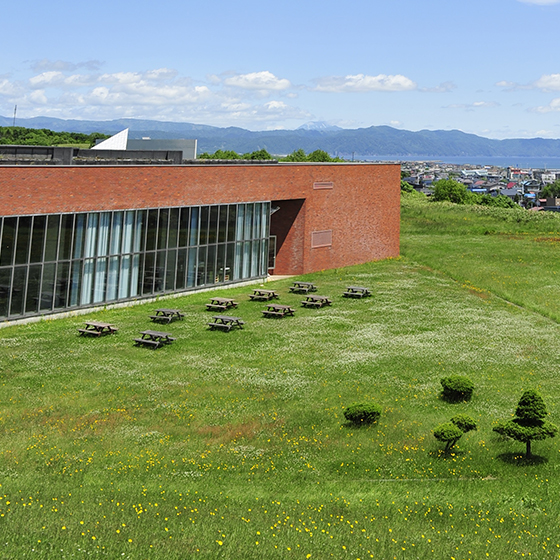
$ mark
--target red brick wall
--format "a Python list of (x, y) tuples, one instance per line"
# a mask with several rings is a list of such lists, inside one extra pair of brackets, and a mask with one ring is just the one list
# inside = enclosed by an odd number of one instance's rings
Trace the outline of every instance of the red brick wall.
[(305, 200), (300, 199), (298, 200), (272, 201), (272, 208), (278, 207), (280, 209), (272, 215), (271, 219), (270, 234), (277, 236), (277, 253), (275, 267), (275, 274), (302, 274), (304, 270), (303, 249), (305, 241)]
[[(400, 197), (400, 166), (392, 164), (348, 164), (195, 165), (191, 166), (51, 167), (0, 167), (0, 215), (9, 215), (94, 211), (272, 200), (276, 201), (300, 199), (306, 200), (285, 239), (278, 257), (276, 274), (303, 273), (360, 263), (399, 255)], [(311, 248), (311, 232), (332, 230), (332, 247)], [(313, 189), (315, 182), (332, 182), (333, 189)]]

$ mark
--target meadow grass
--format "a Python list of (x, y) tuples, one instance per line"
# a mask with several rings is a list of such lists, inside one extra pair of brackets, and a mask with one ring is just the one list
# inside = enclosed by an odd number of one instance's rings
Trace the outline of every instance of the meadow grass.
[[(88, 318), (115, 323), (120, 333), (98, 339), (77, 336), (83, 316), (0, 329), (1, 391), (0, 402), (0, 558), (228, 558), (493, 559), (560, 557), (559, 500), (560, 438), (535, 443), (533, 460), (523, 458), (524, 445), (506, 440), (491, 431), (497, 420), (511, 416), (524, 388), (539, 388), (549, 409), (551, 421), (560, 425), (558, 303), (538, 298), (537, 282), (554, 283), (556, 243), (532, 240), (556, 229), (557, 220), (541, 225), (458, 208), (403, 201), (402, 258), (307, 275), (334, 304), (318, 310), (299, 308), (300, 296), (288, 293), (289, 279), (266, 284), (280, 293), (280, 303), (296, 305), (296, 317), (264, 319), (262, 303), (248, 301), (249, 287), (224, 289), (223, 294), (237, 299), (246, 328), (228, 333), (207, 330), (206, 293), (193, 294), (172, 300), (187, 316), (165, 327), (178, 341), (157, 351), (133, 346), (133, 337), (151, 325), (148, 317), (162, 302), (92, 313)], [(433, 436), (432, 429), (459, 412), (475, 418), (479, 430), (464, 435), (452, 453), (445, 454)], [(472, 401), (451, 405), (440, 398), (442, 376), (467, 374), (476, 384)], [(344, 406), (373, 401), (381, 405), (384, 413), (375, 425), (356, 427), (344, 423)], [(506, 296), (503, 277), (520, 269), (529, 281), (530, 270), (514, 258), (523, 248), (536, 248), (545, 265), (534, 267), (534, 283), (512, 281)], [(361, 301), (342, 298), (346, 285), (370, 286), (374, 295)], [(469, 264), (455, 264), (466, 243)]]
[(560, 322), (560, 301), (557, 296), (560, 272), (560, 215), (552, 212), (529, 212), (522, 209), (507, 209), (476, 206), (463, 206), (446, 203), (433, 203), (424, 198), (410, 196), (403, 196), (401, 253), (408, 258), (424, 264), (476, 290), (488, 291), (507, 300)]

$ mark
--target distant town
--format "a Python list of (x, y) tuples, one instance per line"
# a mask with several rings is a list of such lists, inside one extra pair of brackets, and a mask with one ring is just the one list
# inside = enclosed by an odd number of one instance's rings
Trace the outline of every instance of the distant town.
[(527, 208), (540, 208), (549, 210), (560, 211), (560, 199), (540, 198), (540, 194), (545, 186), (560, 180), (560, 169), (554, 170), (511, 167), (485, 166), (479, 166), (464, 164), (453, 164), (437, 162), (408, 161), (400, 163), (402, 180), (408, 183), (418, 191), (430, 195), (432, 191), (432, 185), (437, 181), (443, 179), (452, 179), (463, 184), (472, 192), (496, 196), (500, 194), (509, 197), (515, 202)]

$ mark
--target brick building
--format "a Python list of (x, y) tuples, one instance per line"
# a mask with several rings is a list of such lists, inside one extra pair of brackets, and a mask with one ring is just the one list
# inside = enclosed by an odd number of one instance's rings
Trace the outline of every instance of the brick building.
[(52, 313), (261, 278), (271, 274), (301, 274), (399, 255), (400, 186), (400, 166), (392, 164), (316, 163), (155, 164), (101, 165), (86, 161), (79, 165), (70, 158), (70, 165), (43, 160), (32, 165), (27, 161), (0, 165), (0, 321)]

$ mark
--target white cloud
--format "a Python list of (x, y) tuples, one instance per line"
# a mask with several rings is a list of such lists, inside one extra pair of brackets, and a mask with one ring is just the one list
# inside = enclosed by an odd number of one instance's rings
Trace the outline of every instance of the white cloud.
[(495, 84), (498, 87), (504, 88), (509, 91), (539, 89), (543, 91), (560, 91), (560, 74), (544, 74), (538, 79), (527, 84), (522, 84), (504, 80), (500, 81)]
[(560, 98), (555, 98), (546, 106), (535, 107), (531, 109), (530, 108), (530, 112), (543, 113), (556, 112), (560, 111)]
[(278, 101), (271, 101), (269, 102), (264, 104), (265, 107), (270, 110), (284, 110), (288, 108), (288, 107), (284, 102)]
[(471, 105), (475, 108), (484, 107), (495, 107), (499, 105), (499, 104), (495, 102), (490, 102), (481, 101), (477, 102), (475, 102)]
[(8, 79), (0, 80), (0, 95), (11, 96), (18, 95), (19, 89), (16, 84), (12, 83)]
[(545, 129), (540, 129), (542, 130), (538, 130), (534, 133), (534, 137), (546, 138), (550, 138), (555, 137), (555, 133), (553, 131)]
[(519, 89), (520, 86), (517, 83), (504, 80), (500, 81), (495, 84), (498, 87), (504, 88), (508, 90), (512, 90)]
[(48, 86), (56, 86), (64, 83), (65, 76), (62, 72), (58, 71), (49, 71), (30, 78), (29, 82), (32, 87), (36, 87), (40, 88)]
[(54, 71), (73, 72), (80, 68), (84, 68), (91, 71), (96, 71), (101, 67), (101, 62), (96, 60), (92, 60), (75, 63), (60, 60), (56, 61), (52, 61), (48, 59), (44, 59), (31, 62), (31, 68), (36, 72), (40, 73), (50, 71)]
[(542, 5), (550, 5), (559, 4), (560, 0), (519, 0), (520, 2), (529, 4)]
[(48, 103), (48, 100), (45, 94), (44, 90), (34, 90), (29, 96), (30, 101), (35, 104), (39, 105), (43, 105)]
[(75, 74), (65, 78), (64, 82), (64, 86), (70, 88), (76, 88), (86, 86), (90, 86), (96, 83), (98, 79), (97, 76), (82, 74)]
[(148, 71), (143, 74), (144, 79), (151, 81), (161, 81), (173, 79), (177, 76), (178, 72), (176, 70), (165, 68), (161, 68), (154, 70)]
[(446, 93), (451, 91), (457, 88), (456, 84), (450, 81), (445, 81), (447, 82), (443, 82), (438, 86), (433, 87), (429, 88), (422, 88), (421, 92), (422, 91), (426, 92), (441, 93)]
[[(314, 115), (291, 104), (290, 92), (285, 89), (293, 85), (287, 80), (278, 78), (269, 72), (207, 76), (205, 82), (197, 82), (186, 76), (180, 76), (176, 70), (167, 68), (152, 69), (142, 72), (117, 72), (105, 73), (76, 70), (76, 66), (46, 62), (36, 64), (44, 71), (33, 74), (24, 81), (13, 81), (10, 75), (0, 75), (0, 114), (7, 114), (16, 102), (20, 117), (47, 116), (69, 119), (107, 120), (126, 117), (183, 122), (196, 122), (221, 126), (237, 125), (247, 128), (275, 128), (288, 126), (312, 119)], [(258, 98), (274, 92), (283, 99), (271, 99), (267, 103), (255, 101), (255, 94)]]
[(326, 77), (315, 80), (317, 84), (315, 91), (338, 93), (343, 92), (362, 92), (381, 91), (390, 92), (412, 90), (417, 88), (416, 83), (402, 75), (390, 75), (380, 74), (376, 76), (371, 76), (363, 74), (349, 75), (343, 77)]
[(116, 73), (108, 74), (103, 74), (99, 77), (99, 81), (107, 83), (116, 84), (136, 84), (143, 81), (143, 75), (139, 73), (131, 72), (120, 72)]
[(285, 90), (291, 87), (291, 82), (286, 79), (277, 78), (275, 75), (268, 71), (262, 71), (245, 74), (241, 74), (229, 77), (223, 80), (224, 85), (250, 90), (271, 91), (276, 91)]
[(560, 74), (547, 74), (549, 75), (544, 75), (535, 82), (534, 81), (534, 86), (545, 91), (560, 91)]
[(444, 108), (455, 109), (464, 109), (468, 111), (472, 111), (476, 109), (483, 108), (488, 108), (500, 106), (497, 102), (478, 101), (473, 103), (465, 104), (451, 104), (444, 107)]

